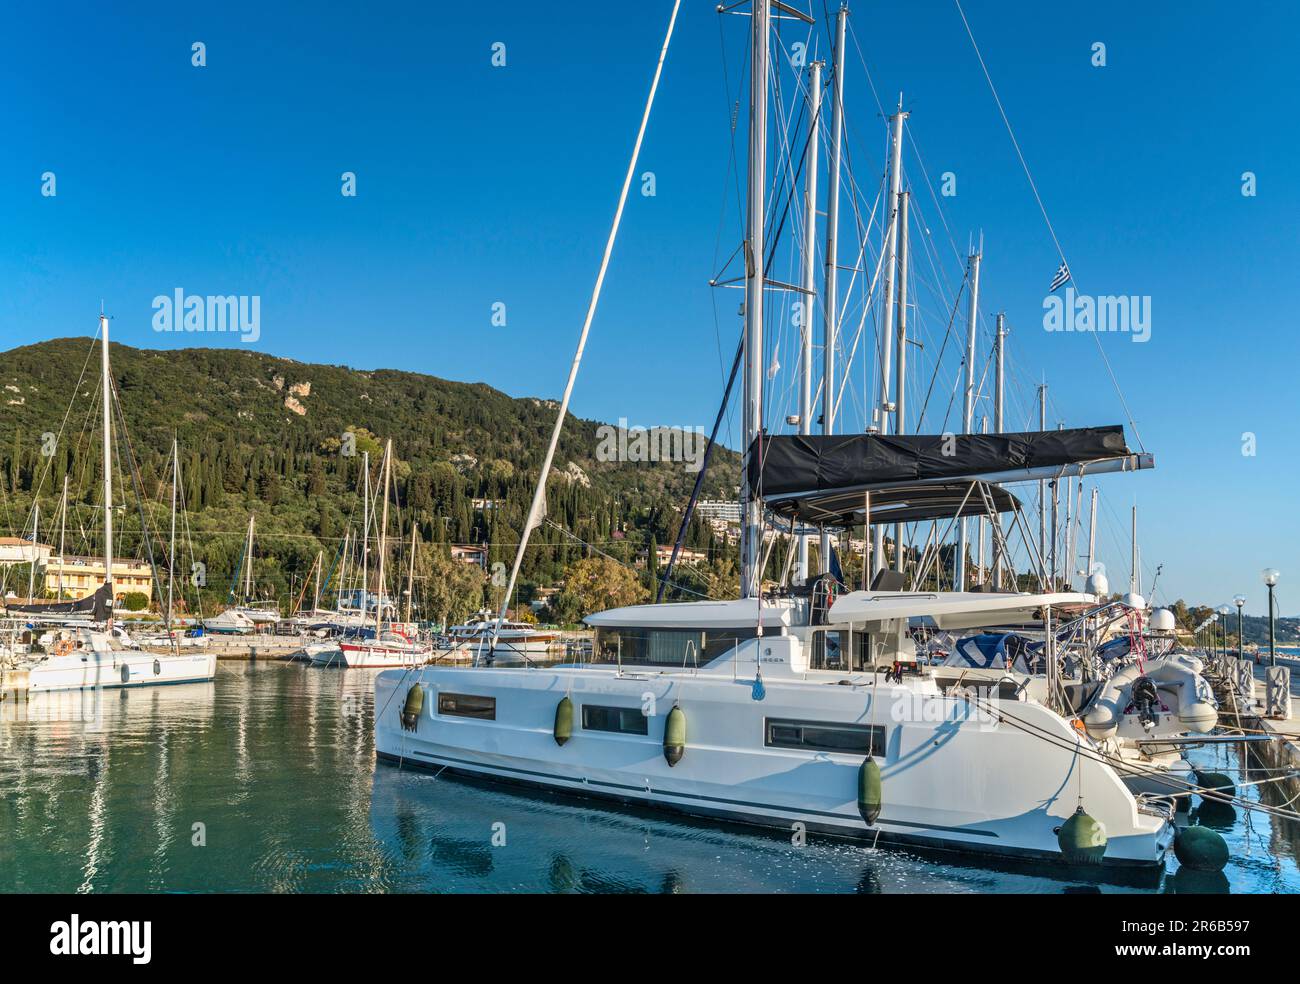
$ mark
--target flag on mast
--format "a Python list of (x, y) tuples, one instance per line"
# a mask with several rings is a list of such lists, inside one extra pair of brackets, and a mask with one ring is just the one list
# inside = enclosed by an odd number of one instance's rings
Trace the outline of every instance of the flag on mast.
[(1063, 259), (1052, 281), (1049, 289), (1049, 293), (1053, 292), (1068, 282), (1072, 279), (1070, 272), (1067, 265)]

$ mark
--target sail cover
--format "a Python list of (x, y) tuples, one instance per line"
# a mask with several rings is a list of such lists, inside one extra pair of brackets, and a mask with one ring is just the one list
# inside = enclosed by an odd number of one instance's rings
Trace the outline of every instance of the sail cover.
[[(981, 516), (989, 514), (984, 500), (987, 495), (997, 513), (1012, 512), (1020, 506), (1019, 500), (1004, 488), (981, 482), (951, 482), (923, 485), (895, 486), (870, 492), (871, 523), (904, 522), (908, 523), (964, 516)], [(860, 524), (866, 504), (864, 490), (830, 492), (794, 498), (767, 498), (766, 505), (777, 516), (813, 526), (844, 526)]]
[(1121, 425), (1111, 426), (995, 434), (917, 435), (762, 435), (755, 443), (761, 442), (761, 455), (752, 449), (749, 457), (749, 483), (769, 500), (776, 496), (865, 489), (900, 484), (937, 482), (977, 478), (1012, 482), (1031, 470), (1091, 464), (1130, 456)]
[(73, 601), (40, 603), (22, 605), (10, 604), (5, 605), (7, 613), (55, 618), (89, 615), (94, 621), (103, 621), (108, 617), (110, 610), (109, 585), (105, 583), (94, 593), (84, 598)]

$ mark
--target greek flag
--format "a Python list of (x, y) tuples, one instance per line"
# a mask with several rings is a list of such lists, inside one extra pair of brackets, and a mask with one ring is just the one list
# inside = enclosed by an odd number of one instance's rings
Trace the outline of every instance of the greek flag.
[(1071, 275), (1065, 262), (1063, 260), (1052, 281), (1049, 289), (1049, 293), (1053, 292), (1071, 280)]

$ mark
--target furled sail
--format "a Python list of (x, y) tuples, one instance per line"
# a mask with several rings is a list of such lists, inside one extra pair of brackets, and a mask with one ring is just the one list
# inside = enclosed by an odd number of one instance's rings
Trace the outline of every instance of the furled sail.
[(9, 604), (5, 606), (7, 614), (38, 616), (53, 618), (89, 615), (94, 621), (104, 621), (109, 617), (111, 605), (110, 590), (106, 582), (94, 593), (84, 598), (72, 601), (25, 604)]

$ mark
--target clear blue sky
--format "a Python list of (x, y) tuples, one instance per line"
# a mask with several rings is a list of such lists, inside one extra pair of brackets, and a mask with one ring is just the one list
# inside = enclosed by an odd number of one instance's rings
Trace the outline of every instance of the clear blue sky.
[[(155, 334), (151, 299), (180, 287), (198, 294), (259, 294), (262, 303), (261, 350), (306, 361), (403, 368), (491, 384), (515, 395), (559, 395), (671, 3), (500, 3), (487, 4), (132, 4), (126, 14), (92, 3), (11, 8), (1, 34), (0, 317), (6, 346), (92, 332), (101, 297), (114, 317), (115, 339), (134, 345), (242, 344), (234, 337)], [(1164, 565), (1160, 595), (1219, 603), (1244, 590), (1252, 612), (1263, 611), (1262, 566), (1282, 568), (1282, 610), (1300, 611), (1300, 536), (1292, 502), (1300, 441), (1291, 418), (1297, 349), (1296, 285), (1300, 98), (1293, 59), (1300, 18), (1296, 5), (965, 2), (967, 13), (1082, 290), (1152, 297), (1152, 341), (1142, 346), (1119, 334), (1102, 338), (1157, 471), (1106, 480), (1101, 552), (1115, 582), (1127, 576), (1127, 507), (1140, 505), (1144, 566)], [(712, 292), (706, 283), (740, 236), (729, 157), (729, 100), (741, 93), (746, 21), (719, 17), (712, 2), (686, 0), (641, 161), (657, 177), (656, 197), (632, 196), (574, 402), (579, 415), (644, 424), (709, 425), (736, 335), (738, 292)], [(1052, 389), (1053, 417), (1071, 424), (1125, 422), (1092, 338), (1044, 333), (1040, 304), (1058, 259), (951, 2), (859, 3), (852, 31), (884, 103), (905, 92), (912, 134), (929, 175), (957, 174), (958, 195), (943, 201), (949, 241), (909, 148), (908, 177), (954, 284), (969, 237), (984, 233), (983, 311), (1007, 311), (1019, 383), (1009, 423), (1020, 427), (1040, 373)], [(858, 183), (874, 189), (883, 165), (883, 127), (855, 45), (846, 79), (851, 151)], [(918, 311), (921, 331), (943, 335), (945, 313)], [(341, 172), (357, 173), (358, 197), (340, 195)], [(1258, 197), (1242, 197), (1240, 174), (1257, 173)], [(789, 384), (794, 361), (783, 348), (777, 387)], [(207, 44), (207, 67), (191, 66), (192, 42)], [(507, 303), (508, 325), (490, 325), (493, 302)], [(56, 173), (57, 197), (40, 196), (44, 171)], [(507, 67), (491, 67), (491, 45), (506, 43)], [(1090, 64), (1092, 42), (1107, 44), (1107, 66)], [(1244, 431), (1257, 435), (1257, 455), (1241, 455)], [(775, 276), (791, 275), (780, 252)]]

